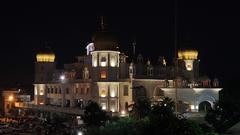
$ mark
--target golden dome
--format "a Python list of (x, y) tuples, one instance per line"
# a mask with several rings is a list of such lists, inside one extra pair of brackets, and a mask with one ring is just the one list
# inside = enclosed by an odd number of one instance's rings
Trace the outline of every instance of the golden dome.
[(198, 51), (196, 50), (180, 50), (182, 51), (178, 51), (178, 58), (181, 59), (188, 60), (192, 60), (197, 59), (198, 55)]
[(42, 53), (40, 53), (36, 55), (37, 62), (54, 62), (55, 60), (55, 54), (51, 53), (48, 54), (44, 53), (46, 54)]

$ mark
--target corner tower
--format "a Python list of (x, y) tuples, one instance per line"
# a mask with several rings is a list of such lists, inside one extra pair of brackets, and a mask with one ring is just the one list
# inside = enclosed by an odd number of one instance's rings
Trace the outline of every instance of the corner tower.
[(36, 54), (35, 69), (35, 83), (45, 83), (51, 80), (51, 76), (53, 72), (55, 69), (55, 55), (53, 51), (49, 48), (44, 48), (46, 49), (42, 50)]
[(182, 50), (178, 51), (178, 60), (179, 64), (180, 72), (184, 77), (190, 80), (194, 80), (194, 78), (198, 78), (199, 74), (199, 68), (198, 51), (196, 50)]
[(52, 75), (56, 68), (55, 59), (55, 55), (51, 50), (50, 48), (44, 48), (46, 49), (42, 50), (36, 54), (35, 68), (35, 72), (34, 89), (34, 103), (37, 105), (42, 105), (46, 103), (46, 83), (47, 83), (52, 80)]

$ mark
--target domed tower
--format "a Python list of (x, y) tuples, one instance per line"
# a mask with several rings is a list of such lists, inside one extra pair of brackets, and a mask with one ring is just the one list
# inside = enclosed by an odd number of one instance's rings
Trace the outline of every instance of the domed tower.
[(45, 83), (51, 80), (52, 74), (54, 72), (55, 68), (55, 55), (53, 51), (49, 48), (46, 48), (40, 51), (36, 54), (35, 71), (35, 83)]
[(43, 105), (47, 103), (46, 93), (47, 89), (46, 84), (47, 83), (52, 79), (52, 75), (56, 68), (55, 67), (55, 55), (51, 50), (50, 48), (45, 48), (45, 49), (40, 51), (36, 54), (35, 69), (35, 74), (34, 91), (34, 103), (37, 105)]
[(190, 80), (194, 80), (194, 78), (198, 78), (199, 74), (199, 67), (198, 52), (197, 50), (189, 49), (184, 49), (186, 50), (182, 50), (178, 51), (179, 70), (180, 74), (181, 75), (185, 77), (185, 78)]
[(118, 78), (119, 60), (119, 56), (120, 52), (118, 50), (118, 46), (116, 38), (113, 35), (113, 34), (105, 30), (105, 25), (102, 18), (101, 27), (101, 31), (95, 33), (92, 37), (92, 41), (94, 45), (95, 50), (91, 52), (92, 58), (93, 75), (92, 78), (95, 81), (116, 81)]
[(92, 40), (95, 49), (91, 52), (92, 58), (92, 69), (91, 76), (94, 84), (92, 89), (95, 90), (94, 94), (97, 94), (92, 96), (96, 97), (96, 99), (94, 100), (98, 101), (101, 106), (103, 110), (115, 112), (119, 112), (119, 104), (118, 100), (119, 96), (119, 81), (118, 83), (119, 75), (119, 56), (120, 52), (118, 50), (117, 41), (113, 34), (105, 30), (105, 25), (102, 17), (101, 24), (101, 31), (97, 32), (93, 35)]

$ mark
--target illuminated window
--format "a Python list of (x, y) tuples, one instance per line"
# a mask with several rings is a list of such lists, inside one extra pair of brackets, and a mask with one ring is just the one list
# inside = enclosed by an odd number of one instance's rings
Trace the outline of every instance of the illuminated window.
[(128, 96), (128, 85), (124, 85), (124, 90), (123, 94), (124, 96)]
[(112, 97), (116, 97), (117, 94), (117, 90), (115, 89), (111, 89), (110, 92), (110, 96)]
[(42, 89), (41, 91), (40, 89), (39, 95), (43, 95), (44, 94)]
[(92, 59), (93, 67), (97, 67), (98, 63), (97, 65), (97, 54), (95, 53), (92, 54)]
[(101, 90), (100, 95), (102, 97), (106, 97), (107, 93), (107, 91), (105, 90)]
[(115, 112), (117, 109), (116, 101), (115, 100), (111, 100), (109, 104), (110, 106), (109, 107), (112, 112)]
[(110, 59), (110, 65), (111, 67), (115, 67), (117, 64), (117, 56), (111, 56)]
[(34, 90), (34, 94), (37, 95), (38, 95), (38, 92), (36, 87)]
[(187, 65), (186, 67), (188, 71), (191, 71), (192, 69), (192, 65)]
[(106, 107), (106, 103), (101, 103), (102, 110), (106, 110), (107, 106)]
[(105, 57), (101, 57), (101, 58), (100, 62), (102, 67), (108, 66), (107, 65), (107, 58)]
[(97, 60), (94, 60), (93, 62), (93, 66), (96, 67), (97, 67)]
[(107, 78), (107, 74), (106, 71), (101, 71), (101, 75), (99, 76), (103, 79), (106, 79)]
[(195, 107), (194, 105), (190, 105), (190, 107), (192, 110), (196, 108)]

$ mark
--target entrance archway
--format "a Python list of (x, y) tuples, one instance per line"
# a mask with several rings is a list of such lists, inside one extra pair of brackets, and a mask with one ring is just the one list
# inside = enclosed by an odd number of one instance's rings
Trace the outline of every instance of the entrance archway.
[(207, 101), (204, 101), (199, 104), (199, 109), (198, 107), (199, 112), (206, 112), (211, 109), (211, 103)]

